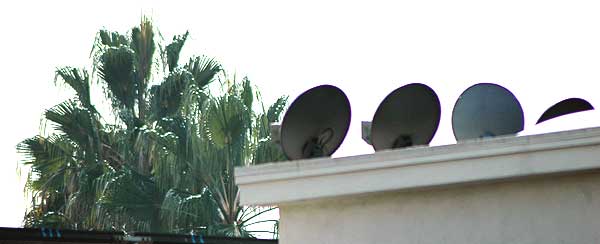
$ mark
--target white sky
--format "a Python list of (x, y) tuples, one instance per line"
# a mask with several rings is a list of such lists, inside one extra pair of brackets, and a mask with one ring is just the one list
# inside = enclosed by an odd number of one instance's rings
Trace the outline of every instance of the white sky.
[[(184, 56), (203, 54), (216, 57), (230, 73), (237, 72), (238, 76), (247, 75), (260, 89), (267, 102), (271, 102), (280, 95), (287, 94), (293, 99), (302, 92), (314, 86), (326, 83), (341, 87), (351, 100), (353, 117), (350, 132), (336, 156), (371, 153), (372, 149), (360, 139), (360, 120), (371, 120), (376, 107), (388, 93), (400, 86), (414, 82), (426, 83), (437, 92), (442, 104), (442, 122), (432, 145), (454, 143), (450, 124), (451, 110), (460, 93), (473, 84), (481, 82), (498, 83), (510, 89), (520, 100), (525, 112), (526, 130), (540, 130), (532, 126), (544, 110), (556, 102), (569, 97), (581, 97), (600, 107), (600, 2), (578, 0), (560, 1), (507, 0), (503, 1), (431, 0), (409, 1), (205, 1), (62, 1), (5, 1), (0, 4), (0, 67), (3, 90), (0, 100), (4, 110), (0, 125), (3, 137), (0, 141), (0, 177), (2, 186), (0, 190), (0, 226), (20, 226), (25, 209), (22, 182), (16, 174), (18, 158), (15, 149), (16, 143), (39, 132), (40, 115), (44, 110), (67, 98), (70, 94), (53, 86), (54, 67), (66, 65), (84, 66), (89, 63), (89, 55), (95, 33), (102, 27), (125, 32), (138, 23), (142, 12), (151, 15), (166, 40), (189, 29), (192, 37), (184, 49)], [(554, 123), (554, 128), (565, 129), (600, 124), (597, 114), (587, 112)]]

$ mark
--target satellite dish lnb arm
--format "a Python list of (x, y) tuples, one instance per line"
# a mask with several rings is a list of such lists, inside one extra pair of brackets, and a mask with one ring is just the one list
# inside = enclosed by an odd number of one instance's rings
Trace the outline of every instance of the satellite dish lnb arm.
[(362, 138), (367, 144), (372, 145), (371, 134), (371, 130), (372, 122), (370, 121), (362, 121), (361, 124), (361, 136)]

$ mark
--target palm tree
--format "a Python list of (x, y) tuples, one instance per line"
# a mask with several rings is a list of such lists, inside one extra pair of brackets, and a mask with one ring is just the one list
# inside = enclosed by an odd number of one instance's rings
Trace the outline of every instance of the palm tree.
[[(269, 139), (269, 124), (278, 120), (288, 98), (282, 97), (266, 108), (248, 78), (238, 81), (227, 76), (215, 60), (204, 56), (191, 57), (184, 65), (179, 65), (179, 55), (190, 33), (178, 35), (165, 47), (157, 39), (156, 30), (149, 19), (143, 18), (140, 25), (133, 28), (128, 35), (104, 30), (99, 31), (92, 51), (93, 65), (91, 73), (84, 69), (68, 67), (57, 68), (55, 82), (65, 84), (74, 90), (76, 96), (49, 109), (43, 114), (48, 127), (39, 135), (25, 140), (18, 145), (18, 149), (25, 157), (24, 161), (31, 169), (25, 191), (31, 194), (31, 207), (26, 214), (24, 222), (27, 227), (41, 226), (82, 229), (187, 233), (191, 231), (201, 234), (233, 236), (253, 236), (245, 227), (259, 222), (276, 220), (258, 220), (257, 216), (273, 209), (241, 206), (239, 202), (239, 192), (233, 177), (233, 167), (283, 160), (283, 154)], [(103, 89), (107, 102), (100, 105), (110, 109), (111, 114), (102, 115), (92, 101), (91, 88), (98, 83)]]

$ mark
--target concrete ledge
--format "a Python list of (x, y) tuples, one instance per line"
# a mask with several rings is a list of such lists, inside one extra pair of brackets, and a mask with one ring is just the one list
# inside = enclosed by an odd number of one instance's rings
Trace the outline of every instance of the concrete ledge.
[(451, 145), (432, 147), (417, 147), (342, 158), (324, 158), (312, 160), (303, 160), (241, 168), (235, 169), (236, 181), (240, 188), (241, 203), (249, 205), (271, 205), (322, 198), (391, 191), (499, 180), (558, 173), (565, 173), (585, 170), (600, 169), (600, 127), (546, 134), (517, 137), (505, 137), (477, 140)]

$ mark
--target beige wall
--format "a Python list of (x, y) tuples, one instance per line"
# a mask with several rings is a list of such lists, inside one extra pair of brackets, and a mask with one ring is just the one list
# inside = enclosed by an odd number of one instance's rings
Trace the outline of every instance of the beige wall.
[(300, 202), (281, 205), (280, 244), (321, 243), (359, 243), (363, 244), (370, 243), (508, 243), (600, 243), (600, 172), (588, 172), (561, 176), (548, 176), (518, 179), (504, 182), (454, 186), (434, 189), (413, 191), (378, 193)]
[(342, 158), (324, 158), (294, 161), (236, 169), (236, 181), (240, 188), (242, 205), (280, 205), (280, 244), (329, 243), (333, 244), (354, 243), (456, 243), (600, 243), (600, 127), (577, 130), (529, 136), (488, 138), (435, 147), (413, 147)]

